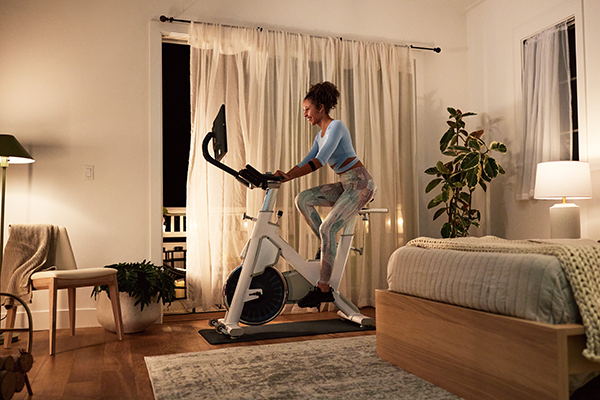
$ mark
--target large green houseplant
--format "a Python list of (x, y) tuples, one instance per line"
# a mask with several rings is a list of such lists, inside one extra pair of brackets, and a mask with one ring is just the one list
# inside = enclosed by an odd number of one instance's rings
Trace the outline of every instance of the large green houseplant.
[(459, 109), (447, 108), (451, 118), (447, 121), (449, 127), (440, 140), (440, 150), (444, 156), (453, 157), (448, 161), (437, 161), (436, 165), (427, 169), (424, 173), (435, 176), (426, 187), (426, 194), (439, 186), (441, 191), (428, 203), (428, 210), (440, 206), (435, 213), (433, 219), (446, 215), (447, 219), (441, 229), (442, 238), (464, 237), (469, 235), (469, 227), (474, 226), (479, 227), (481, 216), (480, 210), (472, 208), (473, 193), (479, 185), (485, 192), (489, 182), (500, 174), (505, 174), (504, 170), (491, 155), (492, 151), (506, 154), (507, 148), (503, 143), (494, 141), (488, 146), (481, 138), (485, 131), (479, 130), (468, 133), (465, 128), (464, 117), (472, 116), (477, 114), (471, 112), (463, 113)]
[[(141, 332), (158, 320), (161, 313), (161, 299), (163, 304), (171, 304), (175, 297), (175, 283), (173, 278), (162, 268), (144, 260), (143, 262), (123, 263), (108, 265), (104, 268), (112, 268), (117, 270), (117, 275), (123, 323), (123, 329), (125, 333)], [(101, 326), (114, 333), (116, 329), (112, 315), (111, 304), (109, 299), (108, 286), (95, 286), (91, 294), (97, 299), (97, 319)]]
[[(123, 263), (114, 264), (105, 266), (105, 268), (112, 268), (117, 270), (117, 277), (119, 292), (124, 292), (136, 299), (135, 305), (140, 307), (142, 312), (152, 301), (160, 302), (161, 298), (164, 304), (171, 304), (175, 297), (175, 283), (173, 278), (164, 269), (144, 260), (143, 262)], [(103, 291), (108, 294), (108, 285), (95, 286), (92, 292), (94, 298)]]

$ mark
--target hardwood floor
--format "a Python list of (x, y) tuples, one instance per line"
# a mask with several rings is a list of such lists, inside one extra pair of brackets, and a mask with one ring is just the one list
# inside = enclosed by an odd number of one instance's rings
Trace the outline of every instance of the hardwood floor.
[[(227, 347), (246, 346), (364, 335), (373, 335), (375, 331), (333, 334), (253, 342), (237, 343), (215, 346), (208, 344), (197, 331), (208, 328), (210, 318), (219, 317), (224, 313), (207, 313), (203, 314), (176, 316), (166, 316), (164, 324), (156, 324), (143, 333), (125, 335), (124, 341), (118, 341), (115, 334), (106, 331), (100, 327), (77, 329), (75, 336), (70, 336), (68, 328), (57, 332), (56, 356), (48, 356), (48, 331), (34, 332), (33, 349), (34, 362), (32, 370), (28, 374), (34, 396), (29, 396), (26, 389), (19, 393), (15, 393), (14, 399), (95, 399), (125, 400), (132, 399), (154, 399), (144, 357), (148, 356), (212, 350)], [(334, 312), (306, 314), (288, 314), (279, 316), (273, 323), (307, 320), (328, 319), (338, 317)], [(11, 349), (1, 349), (0, 355), (15, 354), (18, 348), (26, 347), (26, 341), (14, 343)], [(374, 319), (376, 311), (372, 308), (366, 308), (361, 311)]]

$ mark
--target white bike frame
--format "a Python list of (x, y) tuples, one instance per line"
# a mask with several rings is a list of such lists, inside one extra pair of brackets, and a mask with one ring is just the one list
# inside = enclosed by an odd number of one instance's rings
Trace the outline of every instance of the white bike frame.
[[(279, 227), (278, 220), (273, 221), (274, 207), (280, 183), (270, 181), (261, 210), (257, 218), (250, 218), (255, 224), (251, 237), (242, 255), (244, 260), (242, 265), (238, 282), (232, 299), (224, 318), (218, 320), (218, 325), (225, 329), (225, 333), (232, 337), (240, 337), (244, 332), (239, 323), (244, 303), (256, 299), (261, 293), (260, 289), (250, 289), (252, 277), (263, 272), (266, 267), (277, 264), (280, 256), (284, 259), (309, 282), (314, 285), (320, 278), (320, 260), (306, 260), (301, 256), (284, 240), (278, 234)], [(356, 220), (356, 218), (346, 225), (341, 236), (337, 254), (332, 271), (330, 284), (333, 289), (334, 304), (339, 310), (338, 315), (363, 326), (368, 326), (374, 324), (372, 319), (360, 313), (359, 309), (342, 295), (338, 290), (351, 248)], [(362, 209), (359, 214), (364, 216), (369, 213), (387, 213), (388, 209)]]

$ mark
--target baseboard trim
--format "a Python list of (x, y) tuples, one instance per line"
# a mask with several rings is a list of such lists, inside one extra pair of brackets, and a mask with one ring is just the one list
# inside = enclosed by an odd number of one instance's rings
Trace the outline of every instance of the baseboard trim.
[[(86, 309), (76, 309), (76, 328), (93, 327), (100, 326), (96, 318), (96, 308), (88, 308)], [(49, 312), (46, 310), (41, 310), (39, 311), (31, 311), (33, 322), (33, 330), (38, 331), (49, 330)], [(63, 310), (57, 310), (57, 329), (69, 329), (69, 313), (67, 308)], [(20, 306), (17, 312), (15, 327), (27, 328), (27, 316), (25, 311)]]

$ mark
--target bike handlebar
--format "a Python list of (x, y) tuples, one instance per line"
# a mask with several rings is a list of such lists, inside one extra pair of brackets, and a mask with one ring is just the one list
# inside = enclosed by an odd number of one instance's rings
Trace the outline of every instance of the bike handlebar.
[(250, 165), (246, 165), (246, 168), (236, 171), (230, 167), (218, 161), (210, 155), (208, 148), (210, 140), (214, 137), (214, 132), (209, 132), (205, 137), (202, 144), (203, 157), (211, 164), (233, 176), (242, 184), (251, 189), (258, 187), (262, 188), (264, 190), (268, 189), (273, 183), (277, 183), (284, 178), (268, 173), (265, 174), (261, 173)]

